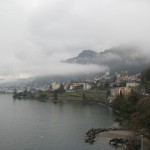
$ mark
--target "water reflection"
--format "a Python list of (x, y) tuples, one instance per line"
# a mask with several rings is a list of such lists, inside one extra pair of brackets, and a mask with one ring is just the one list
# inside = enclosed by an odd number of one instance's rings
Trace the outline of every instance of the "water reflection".
[(0, 95), (0, 118), (1, 122), (0, 127), (0, 149), (3, 150), (64, 150), (77, 150), (75, 149), (84, 150), (89, 150), (93, 149), (95, 150), (104, 149), (102, 150), (114, 149), (108, 145), (108, 141), (105, 139), (98, 141), (91, 145), (84, 143), (84, 134), (89, 128), (96, 127), (94, 128), (101, 127), (110, 127), (115, 116), (112, 109), (108, 107), (103, 105), (91, 104), (87, 104), (79, 102), (73, 101), (75, 102), (66, 101), (56, 102), (50, 101), (46, 102), (33, 100), (13, 100), (11, 95)]

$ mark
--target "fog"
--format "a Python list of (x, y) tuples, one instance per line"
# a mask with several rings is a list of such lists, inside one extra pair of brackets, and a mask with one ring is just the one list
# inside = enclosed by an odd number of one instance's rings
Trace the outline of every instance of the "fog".
[(24, 77), (42, 75), (67, 74), (72, 73), (76, 74), (79, 73), (100, 72), (105, 70), (105, 66), (97, 66), (62, 64), (60, 61), (76, 56), (80, 52), (85, 49), (92, 49), (98, 52), (103, 51), (107, 48), (110, 48), (125, 43), (135, 43), (140, 45), (142, 53), (149, 54), (150, 24), (150, 4), (149, 0), (71, 0), (7, 0), (0, 0), (0, 52), (1, 52), (0, 59), (0, 77), (1, 81), (14, 79), (18, 77)]

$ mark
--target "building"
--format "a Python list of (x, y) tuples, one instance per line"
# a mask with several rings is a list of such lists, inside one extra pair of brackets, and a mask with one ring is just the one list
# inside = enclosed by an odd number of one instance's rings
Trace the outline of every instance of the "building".
[(126, 95), (130, 94), (131, 90), (131, 88), (129, 87), (118, 87), (111, 89), (111, 96), (115, 97), (120, 95), (123, 94), (121, 95)]
[(110, 103), (118, 96), (121, 95), (125, 95), (126, 96), (130, 94), (132, 89), (131, 87), (118, 87), (111, 89), (111, 96), (108, 98)]
[(90, 90), (92, 86), (93, 85), (91, 85), (88, 83), (82, 83), (84, 91), (85, 90)]
[(92, 86), (93, 85), (91, 85), (87, 82), (74, 82), (70, 84), (70, 90), (77, 89), (90, 90)]
[(52, 82), (51, 85), (51, 87), (53, 91), (59, 89), (61, 84), (56, 82)]

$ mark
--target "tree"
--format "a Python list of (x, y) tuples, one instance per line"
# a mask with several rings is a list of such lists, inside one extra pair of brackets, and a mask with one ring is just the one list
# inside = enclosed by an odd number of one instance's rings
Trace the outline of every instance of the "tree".
[(61, 84), (59, 88), (60, 89), (58, 89), (54, 91), (53, 90), (53, 94), (54, 100), (58, 100), (58, 94), (60, 93), (61, 94), (65, 92), (65, 90), (63, 84)]
[(58, 93), (55, 91), (53, 95), (54, 96), (54, 100), (58, 100)]
[(106, 95), (107, 99), (111, 94), (111, 93), (110, 89), (108, 89)]
[(125, 101), (124, 97), (119, 95), (114, 99), (113, 103), (112, 101), (112, 106), (116, 109), (120, 111), (122, 106)]
[(86, 98), (85, 94), (84, 92), (82, 96), (83, 100), (87, 99)]
[(43, 93), (42, 93), (39, 95), (39, 99), (48, 99), (48, 98), (47, 94)]
[(142, 82), (143, 86), (145, 89), (146, 93), (150, 93), (150, 66), (147, 70), (146, 69), (142, 75)]
[(131, 91), (131, 92), (127, 99), (129, 101), (130, 101), (135, 107), (140, 98), (140, 96), (136, 91), (132, 90)]
[(110, 82), (106, 81), (103, 86), (104, 86), (105, 89), (109, 88), (109, 83)]
[(128, 97), (124, 97), (123, 94), (121, 94), (115, 98), (116, 99), (112, 102), (112, 106), (116, 109), (119, 110), (120, 114), (124, 119), (124, 121), (125, 119), (128, 123), (131, 119), (132, 114), (136, 112), (136, 105), (139, 99), (138, 98), (138, 94), (137, 96), (136, 92), (131, 92), (131, 93)]
[(66, 92), (65, 91), (63, 84), (61, 84), (59, 88), (60, 89), (55, 90), (55, 92), (60, 93)]
[(137, 104), (136, 107), (136, 111), (132, 116), (132, 124), (133, 126), (136, 125), (136, 127), (141, 128), (146, 128), (150, 130), (150, 118), (149, 120), (150, 116), (150, 98), (145, 98), (141, 99)]

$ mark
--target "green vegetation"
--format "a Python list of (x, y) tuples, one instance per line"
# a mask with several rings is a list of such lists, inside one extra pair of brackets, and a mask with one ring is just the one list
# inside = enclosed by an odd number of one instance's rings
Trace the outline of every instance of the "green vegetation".
[(61, 94), (65, 92), (63, 84), (61, 84), (59, 89), (58, 89), (54, 91), (53, 90), (53, 94), (54, 100), (58, 100), (58, 94)]
[(83, 100), (86, 100), (86, 97), (84, 92), (82, 96)]
[(111, 97), (111, 93), (110, 89), (108, 89), (106, 95), (107, 99), (110, 95)]
[(65, 91), (63, 85), (61, 85), (60, 88), (54, 91), (48, 92), (49, 91), (45, 92), (39, 91), (36, 93), (32, 93), (25, 90), (24, 92), (17, 93), (15, 90), (14, 93), (13, 97), (17, 99), (29, 99), (46, 100), (50, 99), (57, 100), (79, 100), (90, 101), (94, 100), (97, 101), (101, 101), (101, 102), (105, 100), (106, 99), (106, 95), (107, 91), (106, 90), (98, 91), (85, 91), (81, 90), (71, 91)]
[(100, 91), (86, 91), (84, 92), (86, 97), (86, 99), (90, 100), (94, 99), (92, 100), (101, 100), (106, 99), (106, 90), (102, 90)]
[[(119, 111), (120, 116), (122, 119), (125, 125), (129, 126), (136, 130), (143, 129), (147, 130), (148, 133), (150, 133), (150, 97), (148, 94), (144, 95), (143, 94), (139, 94), (139, 92), (131, 91), (131, 93), (130, 95), (126, 97), (122, 95), (116, 97), (114, 101), (112, 103), (112, 107)], [(150, 91), (150, 68), (143, 73), (142, 78), (142, 83), (144, 87), (146, 92), (149, 93)]]
[(79, 100), (90, 101), (94, 100), (97, 101), (101, 101), (105, 99), (106, 99), (106, 91), (98, 91), (100, 92), (92, 91), (85, 91), (81, 90), (79, 91), (68, 91), (63, 93), (59, 93), (58, 95), (58, 99), (63, 100)]
[(58, 89), (53, 92), (58, 94), (59, 92), (60, 94), (65, 92), (63, 84), (61, 84), (59, 89), (58, 87)]
[(143, 128), (148, 130), (150, 131), (150, 97), (147, 97), (143, 98), (138, 95), (139, 94), (133, 93), (131, 95), (126, 98), (126, 97), (121, 96), (115, 97), (117, 98), (113, 101), (112, 105), (115, 109), (119, 111), (119, 114), (121, 118), (123, 125), (126, 126), (130, 127), (136, 130), (143, 129)]
[(132, 125), (137, 128), (144, 128), (149, 130), (150, 132), (150, 98), (143, 98), (139, 101), (138, 102), (136, 106), (136, 111), (132, 116)]
[(56, 92), (53, 93), (54, 100), (58, 100), (58, 93)]
[(144, 88), (146, 93), (150, 93), (150, 67), (145, 71), (144, 72), (142, 76), (142, 84)]
[(117, 110), (119, 111), (120, 116), (122, 119), (125, 126), (128, 126), (129, 125), (131, 121), (131, 117), (134, 112), (136, 112), (136, 105), (140, 98), (140, 97), (136, 92), (132, 91), (130, 95), (128, 97), (122, 96), (124, 95), (117, 96), (113, 102), (112, 101), (112, 106)]
[(29, 92), (26, 90), (23, 92), (21, 92), (17, 93), (16, 90), (13, 94), (13, 98), (16, 99), (34, 99), (45, 100), (49, 98), (50, 94), (46, 92), (39, 91), (38, 93), (33, 93)]
[(47, 99), (48, 99), (48, 95), (46, 93), (43, 93), (39, 94), (38, 100), (39, 99), (44, 99), (42, 100)]

